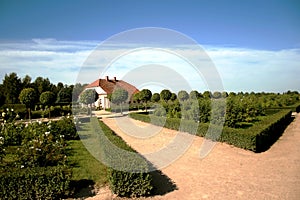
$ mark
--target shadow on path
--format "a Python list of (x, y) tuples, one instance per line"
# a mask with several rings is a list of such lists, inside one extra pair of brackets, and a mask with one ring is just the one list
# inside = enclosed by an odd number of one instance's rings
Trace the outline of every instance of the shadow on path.
[(178, 189), (175, 183), (167, 176), (160, 171), (158, 170), (151, 172), (150, 173), (152, 177), (152, 185), (154, 186), (152, 195), (150, 196), (159, 195), (164, 195), (168, 193)]

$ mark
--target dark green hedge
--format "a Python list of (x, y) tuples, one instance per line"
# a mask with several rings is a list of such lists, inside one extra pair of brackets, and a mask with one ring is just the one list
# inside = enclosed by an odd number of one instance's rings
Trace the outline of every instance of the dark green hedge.
[(0, 193), (1, 199), (5, 199), (9, 200), (16, 199), (22, 200), (23, 199), (61, 199), (65, 194), (69, 186), (70, 172), (63, 167), (49, 167), (45, 168), (34, 168), (12, 169), (7, 170), (2, 169), (0, 176)]
[(255, 134), (256, 138), (256, 152), (261, 152), (267, 150), (271, 145), (277, 141), (277, 140), (282, 134), (285, 129), (292, 120), (291, 114), (291, 110), (287, 110), (285, 109), (277, 113), (266, 118), (266, 119), (259, 122), (255, 124), (255, 126), (249, 128), (244, 131), (246, 132)]
[[(98, 135), (99, 141), (101, 141), (101, 147), (102, 149), (101, 156), (105, 164), (109, 166), (109, 179), (110, 187), (114, 193), (118, 195), (118, 196), (133, 197), (145, 196), (150, 195), (153, 188), (152, 183), (152, 177), (149, 172), (150, 166), (146, 159), (140, 155), (128, 145), (108, 127), (104, 123), (100, 121), (96, 118), (91, 118), (91, 123), (95, 125), (93, 125), (94, 130)], [(132, 155), (124, 156), (124, 152), (129, 153), (129, 152), (133, 153)]]
[[(183, 120), (175, 118), (164, 118), (145, 114), (131, 113), (130, 116), (131, 118), (149, 123), (156, 125), (161, 126), (172, 129), (190, 133), (216, 141), (224, 142), (235, 146), (241, 148), (257, 152), (265, 151), (277, 140), (282, 133), (286, 127), (291, 121), (291, 110), (283, 109), (276, 113), (267, 117), (261, 121), (258, 122), (249, 128), (245, 129), (237, 129), (226, 127), (222, 127), (215, 125), (210, 125), (207, 123), (197, 123), (193, 121)], [(220, 136), (220, 131), (222, 133)]]

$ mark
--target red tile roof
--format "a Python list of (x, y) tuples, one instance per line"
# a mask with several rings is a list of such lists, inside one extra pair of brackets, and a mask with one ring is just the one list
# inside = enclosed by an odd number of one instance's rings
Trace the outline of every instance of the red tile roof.
[(140, 91), (134, 86), (124, 81), (115, 79), (115, 78), (111, 80), (110, 78), (109, 80), (107, 76), (106, 79), (100, 79), (96, 80), (90, 84), (85, 87), (88, 88), (100, 87), (108, 94), (112, 94), (114, 90), (114, 89), (118, 88), (122, 88), (129, 92), (129, 96), (130, 96)]

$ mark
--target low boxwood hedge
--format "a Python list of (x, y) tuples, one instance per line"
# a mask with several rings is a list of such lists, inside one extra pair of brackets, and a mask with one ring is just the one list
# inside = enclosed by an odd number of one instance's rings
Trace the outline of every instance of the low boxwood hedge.
[(69, 170), (61, 166), (56, 167), (38, 168), (28, 168), (18, 169), (14, 168), (10, 169), (1, 169), (0, 176), (0, 191), (1, 199), (5, 199), (10, 200), (17, 199), (21, 200), (24, 199), (61, 199), (65, 194), (69, 186), (69, 182), (71, 174)]
[(124, 197), (134, 197), (145, 196), (150, 195), (153, 188), (152, 183), (152, 177), (149, 172), (150, 166), (147, 160), (139, 154), (129, 146), (107, 126), (96, 118), (91, 118), (90, 123), (93, 125), (94, 131), (97, 135), (100, 142), (101, 140), (101, 150), (102, 148), (101, 156), (102, 160), (109, 168), (108, 172), (109, 176), (108, 178), (111, 190), (119, 196)]
[[(206, 123), (197, 123), (193, 121), (177, 119), (178, 118), (166, 118), (154, 116), (152, 115), (150, 116), (146, 114), (132, 113), (130, 115), (131, 118), (149, 123), (160, 126), (163, 126), (167, 128), (181, 131), (186, 132), (210, 139), (216, 141), (224, 142), (235, 146), (241, 148), (257, 152), (265, 151), (278, 139), (286, 127), (291, 121), (291, 110), (287, 109), (283, 109), (273, 114), (266, 117), (261, 121), (257, 122), (252, 126), (246, 129), (237, 129), (226, 127), (222, 127)], [(220, 130), (222, 133), (220, 136)]]

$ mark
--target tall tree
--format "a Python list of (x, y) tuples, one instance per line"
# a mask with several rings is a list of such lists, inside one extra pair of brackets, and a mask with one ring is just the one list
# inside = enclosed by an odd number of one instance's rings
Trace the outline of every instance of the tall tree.
[(22, 88), (28, 88), (32, 87), (31, 82), (32, 79), (31, 78), (29, 75), (26, 75), (22, 80)]
[(47, 78), (44, 79), (43, 77), (37, 77), (34, 82), (33, 84), (34, 84), (37, 95), (40, 96), (40, 94), (46, 91), (50, 91), (51, 85), (50, 80)]
[(5, 105), (5, 98), (4, 93), (3, 86), (4, 85), (0, 84), (0, 108), (4, 103)]
[(35, 90), (32, 88), (26, 88), (22, 90), (19, 96), (20, 102), (25, 105), (28, 110), (29, 115), (29, 119), (31, 119), (31, 109), (34, 105), (36, 101), (37, 97)]
[(63, 88), (58, 92), (57, 97), (57, 101), (55, 102), (60, 103), (71, 103), (72, 101), (72, 97), (73, 87), (65, 87)]
[(21, 79), (19, 78), (18, 77), (16, 73), (12, 73), (8, 75), (6, 74), (4, 79), (3, 82), (3, 95), (4, 95), (6, 100), (4, 101), (8, 104), (15, 104), (19, 102), (18, 98), (21, 90), (22, 88)]
[(77, 102), (79, 97), (79, 96), (84, 89), (86, 85), (86, 84), (76, 83), (73, 88), (72, 95), (72, 100), (73, 102)]

